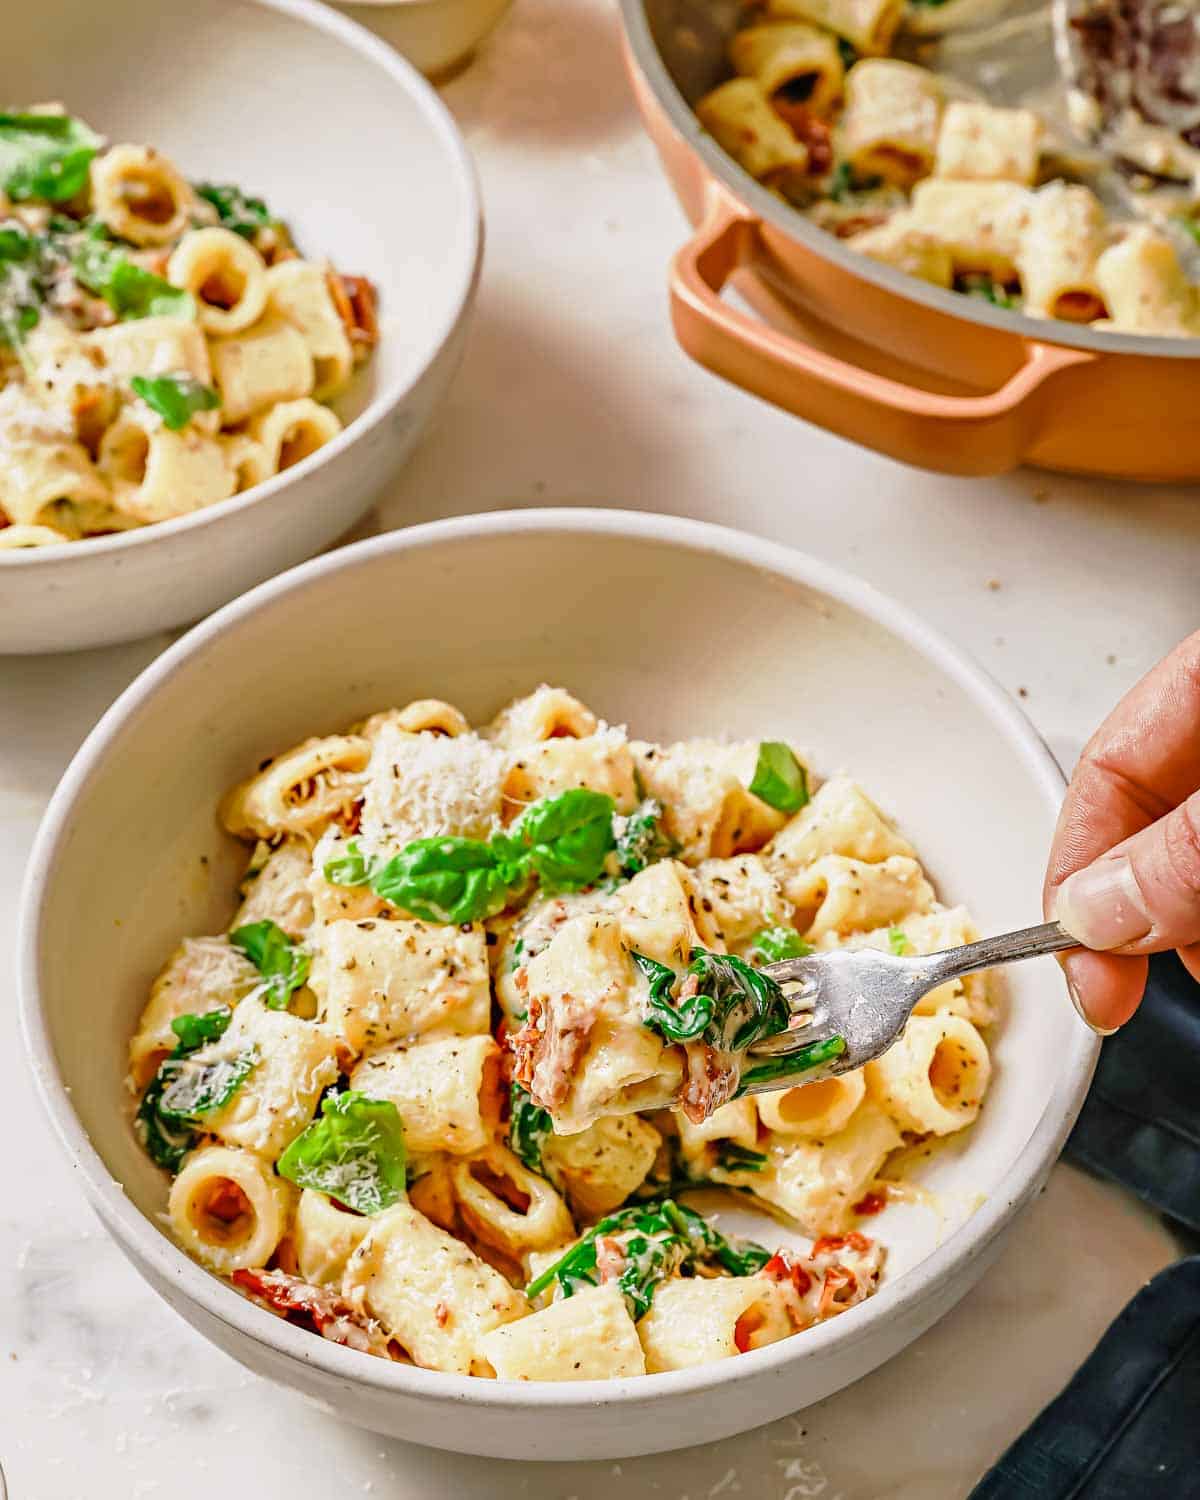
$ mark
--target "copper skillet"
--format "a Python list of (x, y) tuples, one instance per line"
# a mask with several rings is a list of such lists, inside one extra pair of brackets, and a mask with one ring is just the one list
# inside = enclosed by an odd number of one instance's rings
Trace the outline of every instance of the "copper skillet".
[[(701, 130), (690, 105), (725, 74), (722, 54), (741, 7), (733, 0), (622, 0), (627, 64), (643, 119), (695, 233), (676, 255), (670, 269), (671, 314), (680, 345), (696, 361), (751, 393), (844, 437), (916, 466), (965, 475), (997, 474), (1024, 463), (1060, 470), (1160, 481), (1200, 478), (1200, 340), (1128, 335), (1026, 317), (922, 283), (857, 255), (752, 180)], [(761, 317), (750, 316), (720, 297), (732, 282)]]

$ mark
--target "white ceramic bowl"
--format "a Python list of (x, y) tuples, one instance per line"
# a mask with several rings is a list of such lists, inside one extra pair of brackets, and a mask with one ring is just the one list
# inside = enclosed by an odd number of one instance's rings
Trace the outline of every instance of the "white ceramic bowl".
[(1098, 1045), (1070, 1008), (1052, 960), (1012, 970), (1008, 1015), (995, 1044), (996, 1080), (976, 1129), (935, 1158), (928, 1180), (959, 1213), (960, 1227), (921, 1260), (920, 1210), (887, 1209), (878, 1224), (891, 1247), (891, 1274), (875, 1298), (820, 1328), (722, 1364), (622, 1381), (545, 1385), (473, 1380), (372, 1360), (291, 1327), (243, 1299), (176, 1249), (159, 1222), (166, 1184), (133, 1140), (121, 1094), (126, 1042), (153, 977), (182, 934), (220, 930), (228, 920), (239, 855), (213, 815), (220, 794), (264, 755), (411, 697), (446, 696), (477, 721), (542, 680), (565, 682), (602, 714), (650, 736), (779, 734), (809, 748), (822, 772), (850, 767), (902, 821), (947, 897), (968, 899), (985, 932), (1036, 920), (1042, 867), (1062, 783), (1056, 766), (1016, 706), (954, 648), (874, 590), (810, 558), (763, 540), (688, 521), (616, 511), (559, 510), (474, 516), (381, 536), (311, 562), (223, 609), (163, 655), (121, 697), (84, 744), (52, 801), (31, 859), (22, 912), (21, 999), (31, 1065), (80, 1183), (130, 1260), (185, 1318), (244, 1365), (301, 1391), (346, 1421), (446, 1448), (515, 1458), (617, 1457), (712, 1440), (811, 1404), (888, 1359), (968, 1293), (1051, 1168), (1084, 1096)]
[(111, 139), (151, 143), (171, 155), (190, 178), (240, 183), (290, 223), (303, 249), (374, 281), (379, 289), (382, 338), (373, 358), (337, 408), (350, 425), (318, 453), (254, 490), (189, 515), (123, 534), (53, 548), (0, 553), (0, 653), (78, 649), (119, 641), (190, 621), (329, 544), (360, 518), (408, 455), (446, 388), (461, 356), (481, 258), (480, 207), (473, 169), (456, 126), (435, 93), (411, 66), (365, 29), (312, 0), (210, 0), (200, 5), (163, 5), (160, 0), (110, 0), (95, 6), (72, 0), (42, 0), (6, 11), (0, 61), (0, 100), (61, 100)]
[(468, 61), (476, 48), (495, 27), (511, 7), (512, 0), (357, 0), (357, 4), (339, 4), (339, 9), (367, 24), (426, 74), (436, 78), (451, 74)]

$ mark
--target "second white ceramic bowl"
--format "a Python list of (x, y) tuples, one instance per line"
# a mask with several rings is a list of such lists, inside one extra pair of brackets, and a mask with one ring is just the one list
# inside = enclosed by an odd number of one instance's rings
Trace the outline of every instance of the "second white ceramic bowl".
[[(185, 1257), (161, 1227), (166, 1184), (132, 1137), (122, 1085), (127, 1040), (153, 977), (182, 935), (223, 929), (243, 851), (219, 831), (214, 810), (223, 791), (265, 756), (394, 703), (440, 695), (481, 722), (508, 698), (546, 680), (566, 684), (601, 714), (651, 738), (778, 735), (808, 749), (822, 774), (848, 768), (903, 822), (945, 898), (968, 901), (985, 933), (1036, 921), (1042, 869), (1062, 780), (1021, 712), (976, 667), (897, 605), (828, 566), (772, 543), (693, 522), (614, 511), (563, 510), (489, 515), (429, 525), (372, 539), (315, 561), (231, 604), (162, 656), (114, 705), (80, 751), (53, 799), (31, 858), (22, 909), (21, 1002), (31, 1065), (80, 1184), (134, 1265), (185, 1318), (247, 1367), (301, 1391), (344, 1420), (436, 1446), (511, 1458), (619, 1457), (718, 1439), (814, 1403), (890, 1358), (968, 1293), (1051, 1168), (1084, 1096), (1098, 1045), (1068, 1005), (1058, 968), (1049, 960), (1012, 970), (1006, 1016), (994, 1044), (995, 1080), (978, 1126), (931, 1162), (925, 1179), (958, 1226), (934, 1249), (929, 1214), (889, 1207), (877, 1223), (889, 1250), (889, 1276), (876, 1297), (815, 1330), (720, 1364), (633, 1379), (549, 1385), (473, 1380), (371, 1359), (278, 1321)], [(779, 1241), (781, 1228), (760, 1222), (758, 1238)]]
[(304, 252), (371, 279), (379, 291), (381, 339), (373, 358), (337, 407), (348, 427), (312, 457), (247, 493), (191, 514), (127, 533), (50, 548), (0, 553), (0, 653), (82, 650), (191, 621), (327, 545), (355, 524), (407, 458), (460, 361), (481, 258), (482, 232), (475, 174), (456, 126), (434, 91), (406, 61), (362, 27), (312, 0), (207, 0), (201, 5), (163, 5), (160, 0), (109, 0), (93, 7), (74, 0), (41, 0), (6, 11), (0, 61), (0, 98), (18, 102), (59, 99), (112, 141), (146, 142), (166, 152), (191, 179), (239, 183), (287, 221)]

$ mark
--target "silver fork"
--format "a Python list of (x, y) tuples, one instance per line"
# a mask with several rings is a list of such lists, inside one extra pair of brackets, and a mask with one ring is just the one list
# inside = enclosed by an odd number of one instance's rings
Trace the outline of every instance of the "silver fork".
[(797, 1023), (792, 1028), (751, 1046), (738, 1093), (746, 1096), (830, 1078), (853, 1070), (880, 1056), (897, 1040), (920, 998), (941, 985), (975, 972), (1080, 946), (1058, 923), (1053, 922), (981, 940), (924, 956), (893, 955), (872, 949), (840, 949), (774, 963), (761, 970), (784, 988)]

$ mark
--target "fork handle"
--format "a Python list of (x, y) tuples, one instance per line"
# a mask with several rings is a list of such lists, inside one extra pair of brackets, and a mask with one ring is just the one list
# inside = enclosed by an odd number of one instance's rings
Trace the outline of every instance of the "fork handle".
[(939, 984), (977, 971), (1028, 958), (1051, 954), (1080, 946), (1079, 941), (1055, 921), (983, 939), (917, 960)]

